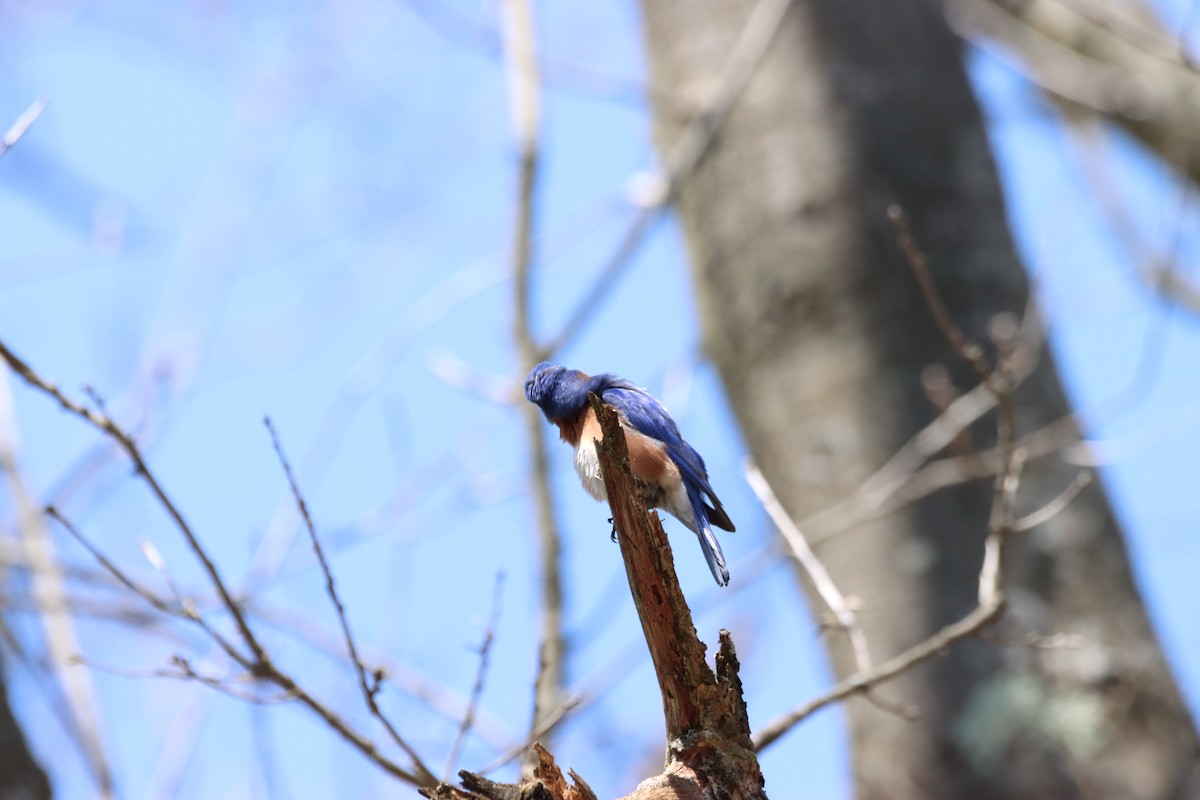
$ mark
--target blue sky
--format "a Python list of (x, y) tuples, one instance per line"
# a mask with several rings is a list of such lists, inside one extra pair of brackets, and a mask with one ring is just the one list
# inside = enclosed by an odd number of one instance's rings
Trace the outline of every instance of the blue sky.
[[(478, 767), (523, 733), (529, 712), (538, 612), (523, 430), (513, 408), (444, 378), (454, 370), (507, 387), (517, 380), (508, 267), (516, 168), (491, 4), (359, 1), (332, 3), (10, 3), (0, 30), (0, 119), (13, 120), (39, 95), (49, 99), (45, 114), (0, 165), (0, 338), (75, 396), (94, 386), (115, 416), (140, 431), (152, 465), (236, 586), (256, 567), (273, 575), (257, 594), (264, 634), (286, 664), (368, 730), (350, 674), (309, 643), (335, 627), (261, 419), (273, 417), (326, 541), (355, 630), (370, 649), (460, 696), (470, 691), (497, 573), (505, 574), (484, 703), (489, 736), (470, 739), (459, 766)], [(1099, 209), (1080, 167), (1080, 148), (999, 53), (971, 50), (968, 61), (988, 117), (1016, 236), (1038, 284), (1065, 380), (1113, 461), (1103, 469), (1148, 606), (1193, 709), (1200, 703), (1200, 635), (1187, 616), (1195, 601), (1190, 567), (1200, 559), (1192, 486), (1200, 445), (1198, 321), (1153, 299)], [(744, 449), (713, 369), (698, 357), (697, 323), (679, 230), (670, 219), (657, 226), (625, 275), (561, 359), (588, 372), (616, 371), (656, 391), (703, 454), (739, 533), (724, 537), (736, 586), (718, 593), (689, 535), (669, 521), (682, 579), (706, 642), (723, 626), (735, 633), (755, 725), (820, 692), (830, 679), (812, 621), (786, 569), (775, 566), (750, 585), (736, 585), (772, 537), (739, 471)], [(538, 5), (539, 44), (547, 75), (534, 327), (549, 336), (569, 317), (636, 212), (627, 198), (638, 176), (653, 168), (636, 6)], [(91, 671), (120, 797), (205, 797), (385, 795), (391, 782), (297, 707), (249, 706), (182, 683)], [(572, 687), (613, 686), (555, 742), (559, 762), (580, 772), (603, 795), (617, 795), (659, 768), (662, 723), (657, 693), (602, 507), (580, 492), (564, 447), (553, 452), (573, 642)], [(89, 536), (149, 583), (161, 582), (138, 545), (151, 539), (179, 584), (199, 590), (203, 578), (179, 537), (119, 460), (109, 460), (61, 505)], [(1197, 259), (1197, 215), (1161, 167), (1119, 135), (1107, 132), (1107, 166), (1148, 246), (1169, 251), (1175, 238), (1184, 270)], [(98, 444), (91, 432), (11, 380), (20, 428), (22, 470), (40, 498), (52, 497)], [(810, 719), (762, 757), (769, 790), (783, 797), (799, 762), (808, 797), (845, 798), (849, 784), (839, 711)], [(7, 658), (14, 705), (62, 797), (89, 796), (92, 785), (34, 669)], [(84, 617), (77, 627), (87, 657), (128, 671), (161, 668), (175, 652), (224, 668), (198, 641)], [(383, 701), (438, 769), (456, 724), (395, 689)], [(1089, 412), (1133, 381), (1147, 349), (1162, 355), (1145, 390), (1122, 415)], [(36, 655), (41, 635), (33, 617), (13, 612), (9, 621)], [(89, 564), (80, 547), (54, 532), (64, 562)], [(299, 638), (280, 629), (285, 611), (307, 631)]]

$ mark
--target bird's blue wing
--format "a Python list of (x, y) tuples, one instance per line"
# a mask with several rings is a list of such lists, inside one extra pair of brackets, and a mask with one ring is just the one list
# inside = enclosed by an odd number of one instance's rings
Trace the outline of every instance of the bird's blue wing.
[[(636, 430), (652, 438), (665, 443), (668, 455), (679, 469), (693, 512), (696, 532), (709, 567), (718, 584), (725, 587), (731, 578), (723, 554), (710, 525), (710, 514), (719, 514), (719, 524), (731, 530), (733, 526), (725, 514), (708, 481), (705, 464), (700, 454), (683, 440), (674, 421), (659, 401), (640, 388), (626, 381), (605, 376), (597, 376), (608, 382), (601, 395), (602, 399), (617, 410)], [(704, 500), (706, 495), (714, 507), (708, 508)]]
[(647, 392), (625, 381), (603, 391), (602, 399), (621, 413), (636, 430), (652, 438), (664, 442), (669, 456), (679, 469), (685, 485), (715, 500), (715, 495), (709, 483), (705, 464), (699, 453), (683, 440), (673, 419), (659, 401)]

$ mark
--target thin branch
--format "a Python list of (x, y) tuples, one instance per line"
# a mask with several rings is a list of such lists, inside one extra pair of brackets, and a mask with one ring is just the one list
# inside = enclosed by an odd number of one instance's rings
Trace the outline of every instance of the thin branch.
[[(962, 456), (945, 457), (923, 464), (926, 448), (912, 448), (924, 436), (923, 431), (901, 449), (911, 456), (900, 460), (899, 453), (849, 497), (811, 516), (801, 523), (806, 529), (819, 531), (812, 538), (816, 546), (867, 521), (885, 516), (937, 491), (972, 480), (997, 476), (1001, 467), (1001, 453), (997, 448)], [(1117, 440), (1100, 441), (1081, 438), (1081, 417), (1090, 416), (1085, 412), (1070, 413), (1016, 439), (1016, 445), (1025, 452), (1029, 462), (1055, 455), (1068, 463), (1083, 467), (1097, 467), (1152, 450), (1155, 444), (1200, 426), (1200, 405), (1192, 404), (1173, 415), (1157, 420), (1145, 429)], [(1121, 398), (1116, 395), (1096, 405), (1106, 409)], [(974, 392), (986, 392), (986, 387), (978, 386), (962, 398), (970, 398)], [(944, 415), (929, 426), (941, 426), (946, 421)], [(877, 477), (881, 480), (878, 487), (871, 488)], [(992, 400), (986, 408), (995, 407)]]
[(479, 771), (481, 775), (490, 773), (504, 766), (523, 755), (540, 740), (556, 728), (568, 714), (582, 705), (586, 701), (582, 696), (576, 695), (567, 698), (555, 708), (544, 715), (539, 725), (530, 731), (529, 738), (520, 744), (510, 748)]
[(450, 749), (443, 775), (443, 781), (448, 780), (458, 759), (467, 736), (474, 724), (475, 715), (482, 693), (488, 669), (490, 652), (495, 636), (495, 630), (498, 624), (504, 573), (497, 574), (493, 592), (492, 605), (484, 635), (479, 651), (479, 662), (469, 703), (454, 741)]
[[(797, 724), (824, 707), (855, 694), (866, 691), (895, 677), (917, 665), (938, 655), (957, 642), (977, 634), (996, 621), (1003, 611), (1003, 602), (994, 602), (988, 605), (981, 605), (957, 622), (946, 626), (927, 639), (869, 671), (853, 674), (840, 681), (824, 694), (808, 702), (769, 724), (753, 736), (755, 750), (759, 752), (773, 743)], [(993, 576), (997, 579), (1001, 576), (997, 573)]]
[[(417, 703), (450, 723), (460, 722), (469, 702), (468, 698), (422, 674), (409, 665), (396, 662), (381, 652), (372, 652), (360, 645), (359, 650), (373, 678), (377, 674), (385, 676), (389, 687), (404, 693)], [(318, 625), (311, 616), (274, 608), (264, 603), (257, 603), (254, 610), (256, 621), (288, 634), (339, 664), (347, 664), (348, 660), (341, 633)], [(508, 747), (515, 738), (501, 723), (477, 710), (473, 729), (497, 749)]]
[[(543, 60), (543, 85), (583, 97), (632, 106), (640, 110), (643, 105), (642, 97), (646, 90), (635, 78), (595, 69), (595, 64), (582, 65), (569, 60), (548, 58)], [(500, 61), (504, 56), (501, 33), (493, 27), (455, 13), (451, 4), (436, 1), (410, 0), (402, 5), (429, 29), (450, 44), (491, 60)]]
[(187, 602), (167, 567), (165, 560), (152, 541), (144, 537), (139, 539), (139, 546), (148, 562), (157, 570), (181, 607)]
[[(995, 394), (986, 385), (979, 385), (954, 400), (945, 411), (914, 435), (848, 497), (800, 521), (801, 528), (810, 532), (813, 543), (818, 546), (825, 541), (868, 520), (878, 518), (940, 488), (974, 478), (995, 476), (998, 462), (988, 453), (927, 463), (929, 459), (945, 449), (973, 424), (997, 406)], [(1022, 322), (1005, 360), (1010, 387), (1014, 391), (1036, 368), (1047, 331), (1031, 298), (1023, 315)], [(943, 466), (954, 463), (953, 475)], [(938, 480), (924, 481), (927, 475)]]
[(968, 339), (951, 317), (940, 296), (929, 270), (927, 256), (916, 244), (911, 234), (910, 221), (900, 205), (894, 203), (888, 207), (888, 215), (897, 232), (897, 243), (908, 262), (916, 278), (923, 298), (940, 331), (957, 354), (975, 370), (981, 384), (988, 385), (993, 374), (980, 346), (973, 341)]
[[(747, 481), (778, 529), (794, 561), (800, 565), (833, 616), (835, 627), (844, 632), (850, 644), (855, 672), (862, 673), (871, 669), (872, 661), (868, 641), (854, 611), (814, 552), (800, 528), (793, 521), (762, 473), (749, 458), (743, 462), (743, 470)], [(878, 697), (872, 692), (865, 692), (864, 697), (881, 709), (908, 719), (916, 718), (917, 710), (910, 706), (902, 706)]]
[[(513, 235), (512, 269), (514, 277), (514, 332), (520, 370), (525, 371), (542, 359), (542, 349), (538, 346), (532, 328), (531, 299), (536, 193), (540, 162), (539, 118), (540, 91), (531, 0), (504, 0), (501, 5), (510, 108), (519, 157), (516, 211)], [(555, 519), (554, 503), (549, 478), (549, 461), (544, 427), (537, 409), (532, 404), (521, 404), (531, 451), (530, 475), (536, 508), (541, 580), (541, 641), (530, 729), (538, 728), (546, 711), (560, 704), (566, 672), (567, 642), (563, 629), (563, 591), (561, 573), (561, 535)]]
[[(496, 420), (517, 406), (488, 408), (474, 420), (464, 421), (438, 453), (391, 493), (389, 497), (351, 522), (330, 532), (325, 546), (334, 555), (349, 551), (386, 532), (394, 532), (406, 514), (413, 513), (414, 506), (436, 489), (453, 485), (458, 475), (478, 454), (480, 443), (497, 430)], [(310, 547), (302, 550), (293, 549), (270, 565), (240, 596), (246, 602), (257, 597), (277, 581), (289, 579), (318, 566)], [(462, 496), (452, 495), (442, 501), (443, 510), (434, 512), (443, 520), (456, 513), (463, 514)], [(271, 524), (287, 524), (277, 510)], [(263, 540), (271, 536), (268, 531)]]
[[(443, 783), (435, 787), (419, 790), (422, 796), (439, 800), (521, 800), (536, 798), (540, 800), (598, 800), (597, 795), (573, 770), (569, 771), (571, 783), (566, 780), (550, 753), (536, 742), (532, 747), (533, 753), (526, 775), (519, 784), (500, 784), (464, 770), (459, 773), (462, 788)], [(648, 796), (636, 791), (625, 799), (632, 800), (636, 797), (647, 800)], [(656, 794), (657, 800), (666, 800), (661, 794)]]
[(179, 608), (172, 606), (156, 594), (135, 581), (106, 556), (88, 539), (54, 506), (46, 506), (43, 512), (60, 525), (79, 543), (86, 549), (97, 562), (125, 588), (142, 598), (155, 609), (170, 616), (184, 616)]
[(651, 201), (642, 203), (637, 215), (598, 277), (561, 330), (544, 349), (541, 355), (547, 357), (558, 352), (574, 338), (603, 302), (623, 270), (630, 264), (640, 245), (675, 194), (680, 184), (697, 166), (707, 153), (736, 101), (742, 94), (757, 71), (781, 27), (792, 0), (758, 0), (715, 79), (712, 94), (694, 114), (663, 160), (663, 173), (659, 190)]
[(447, 385), (499, 406), (511, 406), (518, 402), (523, 402), (519, 388), (510, 378), (486, 373), (478, 369), (448, 349), (439, 348), (431, 352), (426, 360), (427, 367), (432, 374)]
[[(897, 203), (888, 207), (888, 215), (897, 232), (897, 243), (917, 280), (927, 306), (947, 341), (959, 356), (974, 369), (980, 382), (994, 397), (997, 410), (997, 450), (1001, 466), (996, 475), (993, 493), (992, 513), (1009, 515), (1002, 525), (1006, 529), (1012, 529), (1012, 505), (1001, 502), (1009, 487), (1007, 482), (1015, 459), (1015, 413), (1011, 393), (1014, 385), (1010, 365), (1001, 358), (993, 365), (989, 363), (980, 346), (966, 337), (950, 316), (929, 271), (927, 256), (912, 237), (910, 223), (906, 214)], [(991, 526), (994, 531), (997, 525), (994, 519)]]
[(1011, 528), (1017, 532), (1024, 532), (1045, 523), (1066, 509), (1093, 480), (1093, 475), (1091, 471), (1086, 470), (1080, 472), (1068, 487), (1056, 497), (1044, 506), (1014, 521)]
[(255, 679), (269, 681), (312, 711), (336, 732), (378, 766), (396, 778), (417, 786), (430, 786), (437, 780), (417, 762), (414, 767), (416, 772), (401, 766), (381, 753), (374, 742), (357, 731), (337, 713), (302, 687), (290, 676), (273, 663), (265, 649), (253, 633), (242, 609), (233, 599), (214, 563), (146, 463), (132, 436), (104, 414), (70, 400), (53, 384), (45, 380), (0, 342), (0, 357), (33, 387), (56, 401), (64, 409), (87, 422), (118, 444), (134, 464), (136, 472), (150, 488), (154, 496), (171, 518), (206, 571), (225, 608), (233, 617), (241, 635), (253, 656), (246, 657), (222, 637), (198, 614), (182, 609), (184, 615), (203, 627), (206, 633)]
[(381, 677), (377, 672), (373, 680), (368, 679), (367, 669), (359, 655), (343, 604), (336, 590), (333, 574), (324, 553), (307, 505), (298, 486), (275, 429), (269, 417), (265, 417), (264, 423), (270, 434), (273, 446), (283, 468), (291, 491), (310, 537), (313, 548), (325, 579), (326, 591), (336, 611), (349, 656), (357, 675), (360, 689), (367, 707), (386, 729), (394, 742), (408, 755), (422, 784), (436, 782), (436, 777), (432, 775), (416, 752), (399, 733), (392, 723), (378, 706), (377, 697), (381, 687)]
[(846, 632), (852, 647), (856, 671), (863, 672), (871, 667), (871, 659), (865, 635), (858, 624), (856, 615), (809, 544), (803, 533), (783, 507), (762, 472), (749, 458), (743, 462), (743, 470), (747, 481), (781, 534), (793, 558), (803, 569), (836, 621), (837, 627)]
[(168, 616), (185, 620), (195, 624), (233, 660), (244, 668), (249, 669), (252, 663), (251, 659), (239, 651), (235, 645), (211, 626), (190, 601), (183, 599), (178, 606), (173, 606), (153, 592), (139, 583), (107, 557), (87, 538), (79, 531), (77, 527), (54, 506), (47, 506), (43, 512), (61, 526), (95, 558), (97, 562), (115, 578), (119, 583), (151, 605), (155, 609)]
[(144, 679), (165, 679), (193, 681), (244, 702), (256, 704), (278, 704), (294, 700), (294, 696), (286, 693), (270, 696), (266, 696), (234, 688), (237, 683), (249, 684), (258, 679), (246, 673), (234, 675), (213, 675), (197, 670), (186, 657), (176, 655), (170, 660), (174, 669), (164, 668), (136, 669), (109, 664), (80, 656), (76, 659), (77, 663), (96, 671), (127, 678)]
[(571, 315), (555, 337), (541, 349), (537, 357), (539, 361), (559, 352), (575, 338), (600, 307), (625, 269), (632, 264), (634, 257), (650, 231), (665, 211), (665, 206), (661, 201), (639, 208), (634, 219), (621, 238), (616, 247), (587, 292), (576, 305)]
[[(324, 472), (333, 461), (332, 453), (362, 405), (393, 371), (420, 334), (481, 293), (495, 287), (510, 277), (491, 255), (456, 270), (398, 313), (395, 326), (351, 367), (335, 396), (326, 407), (314, 437), (297, 469), (309, 486), (319, 484)], [(298, 528), (291, 523), (291, 503), (281, 498), (255, 549), (240, 597), (255, 594), (277, 576), (292, 547)]]
[(47, 101), (44, 97), (39, 97), (25, 110), (9, 128), (0, 142), (0, 157), (4, 156), (23, 136), (31, 125), (36, 121), (46, 107)]
[(90, 424), (118, 444), (133, 464), (137, 475), (146, 483), (162, 508), (166, 511), (203, 567), (225, 606), (231, 614), (245, 643), (260, 663), (265, 663), (269, 658), (251, 630), (242, 610), (229, 591), (216, 566), (183, 516), (147, 465), (141, 452), (133, 437), (106, 415), (69, 399), (54, 384), (44, 380), (0, 341), (0, 357), (31, 386), (57, 401), (62, 408)]
[[(1161, 216), (1169, 218), (1167, 240), (1163, 245), (1153, 245), (1131, 213), (1129, 201), (1109, 166), (1110, 159), (1104, 149), (1108, 142), (1101, 125), (1070, 115), (1061, 115), (1069, 141), (1074, 143), (1079, 168), (1089, 187), (1088, 194), (1104, 217), (1132, 270), (1153, 294), (1168, 301), (1161, 313), (1151, 314), (1147, 322), (1139, 356), (1127, 387), (1093, 410), (1090, 416), (1115, 415), (1136, 407), (1148, 397), (1163, 369), (1167, 350), (1167, 337), (1176, 309), (1200, 316), (1200, 289), (1183, 273), (1182, 266), (1184, 238), (1192, 185), (1179, 178), (1177, 196)], [(1178, 157), (1185, 162), (1188, 156), (1185, 150)]]
[(419, 787), (433, 785), (437, 781), (426, 774), (415, 774), (380, 753), (374, 742), (355, 730), (333, 710), (301, 688), (291, 677), (281, 672), (273, 665), (269, 665), (269, 673), (266, 677), (282, 689), (295, 695), (297, 700), (306, 706), (326, 722), (329, 726), (377, 765), (396, 778)]
[[(92, 597), (69, 594), (49, 607), (56, 611), (66, 610), (74, 617), (118, 622), (132, 630), (140, 629), (152, 630), (158, 635), (177, 643), (185, 641), (182, 637), (162, 627), (163, 619), (158, 615), (138, 607), (134, 608), (127, 603), (96, 599)], [(10, 590), (0, 592), (0, 606), (9, 614), (26, 614), (37, 615), (45, 612), (47, 604), (34, 598), (31, 593), (14, 592)]]
[(1004, 364), (994, 367), (987, 362), (980, 347), (966, 338), (950, 317), (929, 275), (926, 257), (911, 237), (906, 217), (896, 205), (888, 213), (897, 227), (899, 245), (921, 286), (928, 308), (951, 347), (976, 370), (982, 383), (994, 396), (997, 409), (997, 449), (1002, 467), (997, 474), (978, 584), (978, 604), (970, 613), (872, 670), (857, 672), (840, 681), (825, 693), (775, 720), (753, 737), (756, 752), (767, 747), (812, 713), (834, 702), (868, 690), (940, 654), (955, 643), (978, 634), (998, 620), (1004, 612), (1006, 601), (1003, 589), (1005, 548), (1015, 528), (1014, 509), (1020, 473), (1027, 457), (1015, 444), (1014, 412), (1011, 395), (1011, 380), (1002, 372)]

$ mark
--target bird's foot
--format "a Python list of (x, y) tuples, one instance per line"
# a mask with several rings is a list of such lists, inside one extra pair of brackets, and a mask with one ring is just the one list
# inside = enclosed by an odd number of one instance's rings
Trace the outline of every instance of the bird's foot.
[(607, 520), (612, 526), (612, 528), (610, 536), (610, 540), (615, 544), (618, 540), (617, 529), (615, 525), (614, 518), (608, 518)]

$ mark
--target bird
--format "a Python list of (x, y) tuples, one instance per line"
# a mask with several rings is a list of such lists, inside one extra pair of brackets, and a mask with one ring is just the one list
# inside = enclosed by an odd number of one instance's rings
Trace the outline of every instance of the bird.
[(711, 527), (715, 526), (731, 532), (736, 529), (710, 485), (705, 464), (699, 453), (684, 440), (666, 408), (645, 389), (608, 372), (594, 376), (544, 361), (533, 368), (523, 385), (528, 400), (539, 407), (548, 421), (558, 427), (560, 438), (575, 449), (575, 467), (585, 490), (596, 500), (608, 499), (594, 442), (603, 439), (601, 428), (587, 397), (592, 392), (616, 411), (627, 442), (631, 472), (648, 487), (647, 505), (667, 511), (696, 534), (717, 585), (727, 586), (730, 576), (723, 553)]

